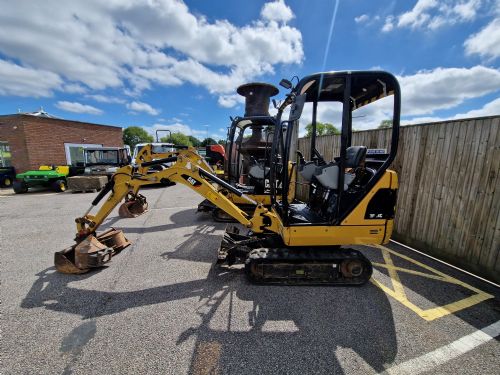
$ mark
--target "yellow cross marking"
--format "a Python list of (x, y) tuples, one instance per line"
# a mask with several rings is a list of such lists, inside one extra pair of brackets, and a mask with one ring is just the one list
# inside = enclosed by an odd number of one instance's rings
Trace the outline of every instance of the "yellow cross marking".
[[(443, 273), (429, 266), (419, 262), (407, 256), (398, 253), (384, 246), (379, 245), (375, 246), (381, 250), (385, 264), (379, 263), (372, 263), (376, 267), (382, 267), (387, 269), (392, 283), (392, 289), (386, 286), (379, 281), (372, 277), (371, 282), (395, 299), (427, 321), (431, 321), (467, 308), (494, 297), (464, 282)], [(399, 278), (398, 272), (402, 272), (444, 282), (459, 285), (474, 292), (475, 294), (467, 298), (434, 308), (424, 310), (409, 301), (404, 290), (404, 287)], [(391, 258), (391, 254), (399, 257), (427, 270), (432, 273), (422, 272), (395, 266)]]

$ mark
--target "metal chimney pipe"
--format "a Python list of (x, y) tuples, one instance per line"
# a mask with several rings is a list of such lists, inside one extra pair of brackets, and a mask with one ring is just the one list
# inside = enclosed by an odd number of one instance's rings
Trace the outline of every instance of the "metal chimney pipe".
[(243, 84), (237, 88), (237, 93), (245, 97), (245, 117), (254, 116), (269, 116), (269, 105), (270, 97), (275, 96), (279, 92), (278, 88), (270, 84), (255, 82), (253, 83)]

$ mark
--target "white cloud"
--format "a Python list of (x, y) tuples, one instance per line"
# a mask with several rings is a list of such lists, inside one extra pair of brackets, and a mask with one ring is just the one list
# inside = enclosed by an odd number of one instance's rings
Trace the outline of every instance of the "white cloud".
[(124, 104), (125, 100), (120, 98), (98, 94), (93, 94), (91, 95), (85, 95), (85, 97), (102, 103), (109, 103)]
[(382, 28), (383, 33), (384, 32), (391, 32), (394, 27), (394, 17), (392, 16), (387, 16), (385, 22)]
[(231, 108), (237, 105), (238, 104), (242, 104), (245, 102), (245, 98), (242, 96), (238, 94), (233, 94), (229, 95), (220, 95), (218, 99), (218, 104), (222, 107), (227, 108)]
[(43, 97), (51, 96), (54, 90), (58, 88), (63, 82), (61, 78), (56, 74), (48, 71), (23, 67), (0, 59), (0, 95), (13, 95), (20, 96)]
[(500, 55), (500, 18), (496, 18), (477, 33), (471, 36), (464, 42), (465, 52), (468, 55), (478, 55), (481, 57), (489, 59), (497, 59)]
[(492, 101), (487, 103), (481, 108), (468, 111), (469, 112), (455, 114), (454, 116), (447, 117), (425, 116), (408, 119), (402, 121), (402, 124), (406, 125), (411, 124), (426, 123), (453, 120), (471, 118), (489, 116), (495, 116), (500, 114), (500, 97)]
[[(179, 132), (189, 136), (194, 136), (201, 140), (205, 139), (207, 136), (207, 129), (195, 129), (190, 126), (180, 122), (169, 124), (157, 123), (151, 126), (142, 126), (146, 131), (152, 135), (155, 136), (157, 130), (169, 130), (173, 133)], [(225, 133), (221, 135), (216, 132), (208, 125), (208, 136), (212, 138), (217, 140), (225, 138)], [(159, 136), (166, 136), (160, 133)]]
[(466, 100), (483, 96), (490, 93), (497, 92), (500, 88), (500, 70), (481, 66), (476, 66), (471, 68), (437, 68), (433, 70), (424, 71), (420, 71), (413, 75), (403, 76), (398, 77), (401, 86), (402, 96), (402, 113), (405, 115), (412, 115), (431, 114), (435, 111), (445, 109), (449, 109), (458, 106)]
[(277, 1), (266, 3), (263, 7), (261, 11), (261, 17), (266, 20), (280, 22), (287, 22), (294, 18), (294, 15), (291, 9), (285, 4), (283, 0), (277, 0)]
[(76, 94), (81, 94), (87, 92), (87, 89), (81, 85), (77, 84), (73, 84), (69, 83), (71, 84), (65, 84), (62, 88), (63, 91), (67, 93)]
[(99, 115), (103, 113), (103, 111), (99, 109), (92, 106), (83, 104), (76, 102), (62, 101), (58, 101), (55, 105), (56, 107), (65, 111), (77, 113), (84, 113), (88, 114)]
[(387, 17), (384, 25), (382, 31), (387, 32), (391, 31), (394, 27), (417, 29), (427, 29), (434, 30), (445, 26), (474, 21), (477, 17), (480, 11), (483, 6), (488, 6), (489, 2), (482, 0), (418, 0), (412, 9), (397, 15), (392, 15)]
[(486, 104), (481, 108), (469, 111), (465, 113), (460, 113), (455, 115), (453, 119), (466, 118), (489, 116), (500, 115), (500, 98), (498, 98)]
[(187, 82), (204, 87), (213, 94), (229, 94), (239, 85), (267, 73), (272, 73), (277, 64), (300, 64), (303, 59), (302, 37), (299, 30), (285, 24), (295, 16), (283, 0), (263, 4), (260, 18), (242, 26), (237, 26), (226, 20), (209, 21), (202, 15), (194, 15), (184, 2), (174, 0), (152, 1), (147, 0), (127, 1), (107, 1), (90, 0), (83, 2), (67, 2), (63, 7), (57, 0), (47, 0), (42, 3), (25, 0), (18, 0), (0, 11), (0, 22), (2, 29), (0, 36), (0, 53), (8, 58), (19, 62), (17, 74), (7, 78), (0, 74), (0, 83), (2, 95), (35, 95), (29, 84), (25, 91), (16, 88), (17, 84), (25, 86), (35, 72), (43, 73), (45, 84), (37, 83), (41, 89), (36, 96), (49, 96), (53, 90), (61, 89), (63, 81), (81, 85), (93, 90), (115, 88), (136, 96), (153, 85), (174, 86)]
[(146, 103), (134, 101), (130, 103), (127, 103), (126, 107), (130, 110), (136, 112), (144, 112), (154, 116), (158, 115), (161, 111), (152, 107), (152, 106)]
[(369, 18), (370, 17), (366, 14), (363, 14), (359, 16), (354, 18), (355, 22), (358, 23), (362, 23), (366, 22)]
[(179, 132), (188, 135), (195, 135), (206, 134), (206, 131), (202, 130), (195, 130), (193, 129), (189, 126), (185, 124), (179, 123), (174, 123), (172, 124), (156, 124), (152, 127), (156, 130), (156, 127), (161, 127), (159, 128), (169, 130), (173, 133), (175, 133)]
[(428, 23), (431, 17), (429, 11), (437, 7), (439, 1), (435, 0), (418, 0), (413, 9), (402, 14), (398, 18), (397, 26), (402, 27), (408, 26), (409, 27), (415, 28), (423, 26), (426, 23)]

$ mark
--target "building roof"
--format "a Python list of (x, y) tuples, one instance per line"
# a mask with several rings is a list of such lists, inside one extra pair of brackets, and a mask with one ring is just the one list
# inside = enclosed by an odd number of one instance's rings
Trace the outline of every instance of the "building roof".
[(33, 112), (27, 112), (21, 113), (20, 111), (20, 114), (30, 115), (32, 116), (49, 118), (53, 118), (57, 119), (58, 117), (52, 115), (45, 111), (44, 111), (43, 107), (39, 107), (41, 108), (37, 111)]
[(89, 125), (104, 126), (109, 127), (118, 128), (122, 129), (122, 126), (102, 124), (80, 121), (68, 119), (62, 119), (51, 115), (45, 112), (42, 107), (39, 111), (27, 113), (18, 113), (12, 114), (0, 115), (0, 119), (5, 118), (11, 118), (16, 117), (20, 118), (24, 117), (35, 118), (39, 120), (50, 122), (56, 121), (59, 122), (66, 122), (79, 123)]

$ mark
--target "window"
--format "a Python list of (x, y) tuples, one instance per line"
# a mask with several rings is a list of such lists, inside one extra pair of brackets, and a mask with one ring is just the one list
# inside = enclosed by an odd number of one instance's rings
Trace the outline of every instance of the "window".
[(8, 167), (12, 166), (11, 161), (11, 155), (9, 143), (4, 141), (0, 141), (0, 167)]
[(84, 166), (84, 158), (83, 147), (102, 147), (102, 144), (81, 144), (65, 143), (66, 160), (68, 165), (79, 166)]

